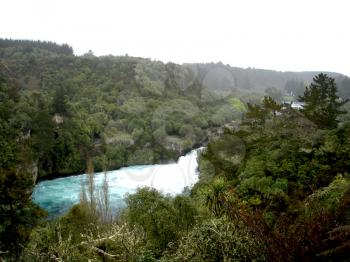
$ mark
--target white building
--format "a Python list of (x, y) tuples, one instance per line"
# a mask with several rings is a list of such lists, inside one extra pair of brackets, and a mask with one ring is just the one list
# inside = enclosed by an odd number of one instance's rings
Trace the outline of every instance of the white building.
[(296, 101), (294, 101), (291, 103), (291, 107), (294, 109), (302, 109), (303, 108), (305, 103)]

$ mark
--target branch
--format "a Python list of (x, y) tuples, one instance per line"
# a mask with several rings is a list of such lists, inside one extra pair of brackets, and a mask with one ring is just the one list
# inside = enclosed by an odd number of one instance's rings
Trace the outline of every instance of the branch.
[(92, 246), (92, 250), (93, 249), (102, 254), (109, 257), (114, 257), (114, 258), (119, 256), (117, 255), (113, 255), (106, 252), (105, 251), (94, 246)]

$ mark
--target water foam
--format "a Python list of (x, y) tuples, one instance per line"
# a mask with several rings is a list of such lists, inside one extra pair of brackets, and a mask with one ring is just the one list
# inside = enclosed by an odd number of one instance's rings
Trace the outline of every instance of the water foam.
[[(177, 163), (166, 164), (146, 165), (132, 166), (106, 172), (109, 185), (111, 206), (115, 209), (124, 206), (123, 197), (128, 193), (134, 193), (138, 187), (152, 187), (160, 191), (165, 194), (175, 195), (181, 193), (185, 187), (192, 187), (198, 180), (197, 161), (197, 157), (199, 149), (190, 152), (186, 155), (179, 158)], [(78, 203), (82, 186), (82, 184), (87, 184), (87, 176), (84, 174), (74, 176), (39, 182), (34, 189), (32, 197), (34, 202), (44, 209), (48, 211), (52, 216), (61, 214), (69, 210), (70, 207)], [(104, 177), (104, 173), (95, 173), (94, 177), (96, 188), (101, 187)]]

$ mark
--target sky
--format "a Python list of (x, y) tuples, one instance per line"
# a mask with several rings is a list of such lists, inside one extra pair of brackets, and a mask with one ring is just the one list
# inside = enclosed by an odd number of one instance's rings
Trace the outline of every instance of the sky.
[(92, 50), (95, 55), (128, 55), (149, 58), (166, 62), (171, 61), (177, 63), (202, 62), (222, 62), (233, 66), (271, 69), (283, 71), (330, 71), (342, 73), (350, 76), (350, 0), (218, 0), (212, 1), (198, 0), (123, 0), (2, 0), (0, 12), (0, 38), (44, 40), (60, 43), (67, 43), (73, 47), (75, 54), (80, 55)]

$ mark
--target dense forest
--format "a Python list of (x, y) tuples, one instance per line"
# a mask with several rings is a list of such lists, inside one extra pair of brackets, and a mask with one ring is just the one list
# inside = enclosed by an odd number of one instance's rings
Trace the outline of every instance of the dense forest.
[[(263, 95), (267, 95), (280, 102), (295, 100), (303, 93), (304, 85), (311, 81), (314, 73), (284, 73), (266, 70), (244, 69), (234, 68), (220, 64), (209, 64), (179, 65), (126, 56), (120, 57), (95, 57), (91, 51), (82, 56), (74, 56), (72, 48), (67, 45), (59, 45), (49, 42), (2, 39), (0, 43), (1, 74), (3, 78), (11, 78), (21, 97), (19, 104), (22, 120), (21, 132), (34, 137), (43, 131), (39, 129), (45, 126), (45, 136), (40, 138), (40, 143), (45, 144), (36, 146), (39, 176), (79, 173), (85, 170), (87, 159), (92, 158), (96, 170), (111, 169), (131, 164), (154, 163), (174, 159), (188, 150), (205, 142), (216, 129), (233, 120), (240, 120), (245, 111), (245, 102), (257, 102)], [(333, 73), (338, 84), (340, 93), (343, 97), (350, 97), (350, 80), (345, 76)]]
[[(160, 62), (126, 56), (122, 57), (95, 57), (91, 52), (81, 57), (74, 56), (67, 45), (59, 46), (52, 43), (2, 40), (0, 44), (1, 74), (5, 80), (16, 86), (21, 99), (18, 103), (22, 119), (21, 133), (30, 135), (34, 139), (38, 134), (43, 145), (33, 146), (37, 154), (36, 158), (40, 177), (50, 175), (79, 173), (85, 171), (87, 159), (93, 159), (95, 170), (110, 169), (132, 164), (153, 163), (172, 160), (192, 148), (205, 142), (210, 134), (225, 123), (240, 118), (244, 110), (244, 106), (240, 100), (228, 96), (222, 97), (216, 96), (205, 90), (189, 69), (172, 63), (164, 64)], [(39, 129), (45, 127), (45, 131)]]
[[(350, 125), (349, 118), (350, 79), (344, 75), (328, 72), (280, 72), (267, 70), (235, 68), (221, 63), (180, 65), (127, 56), (113, 56), (95, 57), (92, 51), (77, 57), (70, 46), (47, 42), (1, 39), (0, 44), (0, 212), (0, 259), (5, 261), (125, 261), (347, 261), (350, 255)], [(104, 183), (102, 196), (94, 191), (93, 170), (107, 170), (129, 165), (173, 161), (186, 152), (202, 145), (206, 146), (199, 157), (200, 180), (195, 186), (174, 197), (169, 196), (150, 188), (140, 188), (136, 193), (125, 196), (126, 208), (113, 217), (108, 212), (108, 183)], [(82, 192), (81, 201), (66, 214), (53, 220), (47, 220), (45, 212), (31, 202), (32, 189), (37, 180), (62, 175), (81, 173), (88, 172), (90, 186)], [(303, 103), (303, 109), (293, 109), (291, 102), (298, 100)]]

